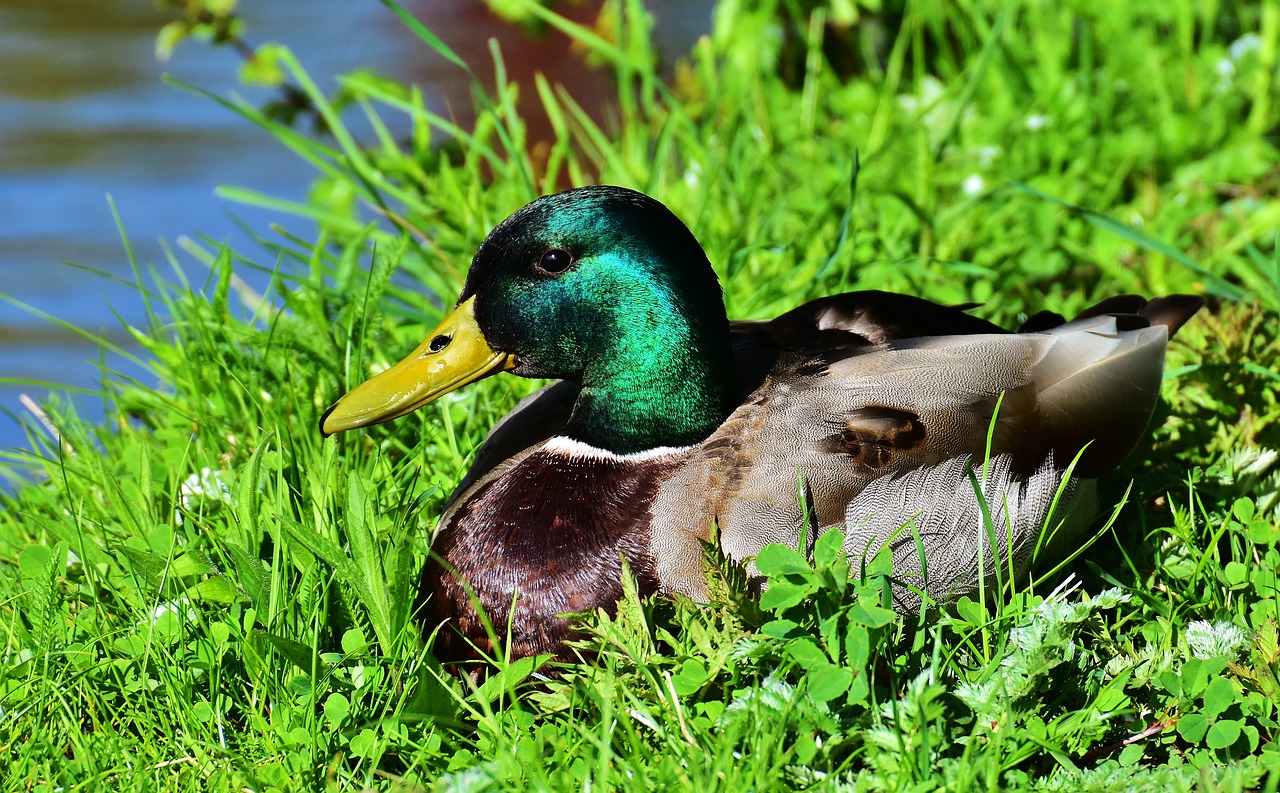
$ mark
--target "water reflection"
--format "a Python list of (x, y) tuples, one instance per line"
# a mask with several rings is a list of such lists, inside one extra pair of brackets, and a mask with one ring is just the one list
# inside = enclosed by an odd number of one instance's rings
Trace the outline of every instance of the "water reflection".
[[(267, 96), (236, 84), (236, 54), (192, 42), (180, 47), (171, 63), (159, 64), (153, 56), (154, 36), (168, 18), (149, 4), (130, 0), (0, 0), (0, 292), (125, 346), (130, 343), (114, 313), (133, 323), (143, 322), (142, 301), (131, 287), (86, 272), (86, 268), (128, 281), (133, 279), (106, 196), (113, 196), (141, 264), (168, 271), (160, 241), (200, 233), (244, 248), (250, 243), (236, 228), (235, 217), (260, 231), (275, 222), (305, 237), (311, 234), (305, 222), (273, 212), (228, 204), (213, 196), (215, 185), (229, 184), (295, 200), (304, 198), (311, 168), (286, 154), (264, 133), (211, 102), (163, 84), (162, 72), (221, 95), (237, 92), (256, 102)], [(423, 46), (380, 3), (337, 0), (241, 0), (251, 40), (285, 42), (317, 78), (362, 66), (423, 85), (430, 105), (469, 118), (470, 88), (464, 73)], [(509, 72), (526, 85), (525, 99), (533, 97), (531, 73), (538, 69), (566, 85), (588, 107), (608, 88), (608, 77), (582, 68), (559, 32), (533, 43), (490, 17), (480, 0), (422, 0), (408, 7), (483, 74), (492, 72), (487, 39), (499, 40)], [(98, 380), (96, 348), (79, 337), (6, 302), (0, 302), (0, 376), (90, 386)], [(683, 52), (710, 24), (711, 0), (655, 2), (650, 4), (661, 21), (654, 33), (666, 53)], [(43, 396), (45, 389), (0, 384), (0, 410), (20, 415), (19, 393)], [(0, 418), (0, 446), (25, 446), (24, 433), (13, 418)], [(586, 4), (562, 6), (582, 22), (594, 13)]]

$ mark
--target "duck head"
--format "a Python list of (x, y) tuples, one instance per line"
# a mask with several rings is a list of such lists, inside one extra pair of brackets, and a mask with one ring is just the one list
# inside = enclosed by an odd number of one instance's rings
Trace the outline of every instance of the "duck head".
[(539, 198), (498, 225), (478, 249), (457, 305), (409, 357), (340, 398), (321, 418), (321, 431), (327, 435), (400, 417), (450, 391), (502, 370), (526, 377), (568, 379), (583, 386), (564, 434), (574, 439), (620, 455), (666, 446), (687, 446), (705, 439), (733, 410), (735, 391), (729, 328), (718, 281), (702, 249), (686, 226), (660, 203), (638, 192), (601, 185)]

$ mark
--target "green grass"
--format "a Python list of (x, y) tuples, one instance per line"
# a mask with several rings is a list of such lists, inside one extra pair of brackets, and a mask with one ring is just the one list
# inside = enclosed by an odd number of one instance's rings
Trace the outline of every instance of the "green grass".
[[(259, 249), (232, 251), (193, 241), (165, 277), (149, 263), (133, 263), (149, 321), (132, 331), (159, 386), (107, 377), (105, 425), (89, 424), (57, 396), (44, 402), (58, 441), (33, 421), (28, 452), (4, 451), (7, 472), (35, 480), (0, 499), (0, 782), (4, 789), (513, 789), (1163, 790), (1277, 788), (1280, 530), (1280, 288), (1277, 70), (1280, 12), (1273, 4), (1144, 0), (1129, 3), (921, 2), (874, 11), (871, 4), (722, 0), (713, 32), (663, 78), (639, 2), (611, 3), (598, 29), (577, 28), (530, 2), (504, 3), (535, 24), (565, 28), (618, 83), (617, 109), (599, 125), (570, 96), (540, 81), (478, 94), (479, 120), (466, 130), (424, 109), (419, 90), (359, 71), (324, 93), (285, 49), (263, 49), (250, 76), (285, 80), (304, 94), (330, 134), (314, 138), (243, 102), (225, 103), (316, 166), (316, 183), (305, 205), (225, 187), (228, 198), (275, 207), (315, 221), (305, 239), (262, 230)], [(1061, 572), (921, 620), (887, 613), (876, 566), (854, 579), (833, 540), (819, 541), (813, 560), (774, 546), (758, 562), (773, 584), (763, 601), (744, 595), (739, 572), (721, 570), (711, 605), (630, 599), (590, 628), (599, 662), (548, 682), (518, 660), (477, 685), (439, 670), (411, 619), (412, 590), (439, 510), (485, 432), (534, 383), (494, 377), (393, 424), (322, 441), (315, 422), (334, 397), (414, 346), (455, 297), (473, 250), (496, 222), (543, 191), (590, 182), (620, 183), (655, 195), (689, 223), (720, 273), (731, 317), (771, 317), (808, 298), (857, 287), (906, 291), (942, 302), (983, 301), (978, 313), (1006, 324), (1043, 307), (1068, 313), (1111, 293), (1202, 292), (1211, 303), (1171, 344), (1162, 406), (1145, 445), (1107, 485), (1099, 539)], [(532, 141), (514, 109), (516, 92), (536, 92), (552, 121), (554, 140)], [(268, 273), (267, 294), (254, 295), (234, 273)], [(426, 51), (453, 56), (431, 32), (415, 27)]]

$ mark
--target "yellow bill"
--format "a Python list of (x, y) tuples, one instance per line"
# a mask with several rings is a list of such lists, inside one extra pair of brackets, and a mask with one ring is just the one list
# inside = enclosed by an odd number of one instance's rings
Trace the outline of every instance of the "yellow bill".
[(489, 346), (476, 322), (473, 295), (451, 311), (421, 345), (400, 362), (347, 393), (325, 412), (320, 421), (321, 432), (326, 435), (385, 422), (407, 414), (451, 391), (499, 371), (510, 370), (515, 366), (515, 355), (497, 352)]

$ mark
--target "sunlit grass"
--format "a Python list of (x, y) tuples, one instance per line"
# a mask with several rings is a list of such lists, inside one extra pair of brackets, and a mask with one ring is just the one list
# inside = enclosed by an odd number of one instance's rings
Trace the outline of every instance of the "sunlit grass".
[[(34, 482), (0, 498), (0, 778), (9, 788), (316, 789), (866, 789), (1275, 789), (1280, 554), (1280, 370), (1276, 71), (1277, 12), (1269, 6), (1177, 2), (917, 4), (870, 14), (846, 31), (845, 5), (722, 0), (713, 31), (663, 79), (640, 2), (611, 3), (597, 29), (579, 28), (531, 2), (513, 4), (536, 21), (566, 29), (620, 87), (608, 122), (599, 122), (556, 86), (500, 84), (482, 97), (472, 130), (425, 110), (419, 91), (364, 72), (339, 77), (340, 93), (326, 96), (286, 50), (274, 61), (328, 124), (329, 136), (310, 136), (240, 102), (225, 103), (318, 167), (306, 205), (224, 188), (226, 196), (311, 217), (316, 232), (302, 239), (259, 229), (260, 247), (233, 252), (196, 238), (167, 262), (135, 264), (146, 325), (132, 329), (155, 383), (107, 377), (107, 422), (95, 426), (61, 398), (43, 403), (51, 434), (32, 422), (30, 454), (8, 454), (2, 464)], [(882, 579), (848, 580), (847, 562), (827, 544), (809, 561), (771, 550), (772, 601), (746, 596), (738, 570), (719, 571), (712, 605), (629, 599), (588, 638), (600, 661), (548, 683), (518, 661), (478, 684), (438, 669), (411, 618), (412, 594), (435, 520), (484, 433), (534, 384), (506, 376), (483, 382), (396, 423), (323, 441), (315, 424), (334, 396), (411, 349), (455, 298), (474, 249), (493, 225), (538, 194), (592, 181), (622, 184), (656, 195), (692, 227), (721, 276), (731, 317), (771, 317), (808, 298), (857, 287), (905, 291), (945, 303), (984, 302), (980, 314), (1006, 324), (1044, 307), (1068, 313), (1111, 293), (1202, 292), (1212, 303), (1171, 344), (1163, 406), (1146, 443), (1104, 493), (1115, 524), (1061, 576), (919, 620), (886, 613)], [(533, 142), (514, 108), (515, 91), (538, 94), (556, 137)], [(270, 276), (265, 295), (251, 294), (235, 275), (252, 268)], [(431, 32), (415, 27), (426, 51), (453, 56)]]

